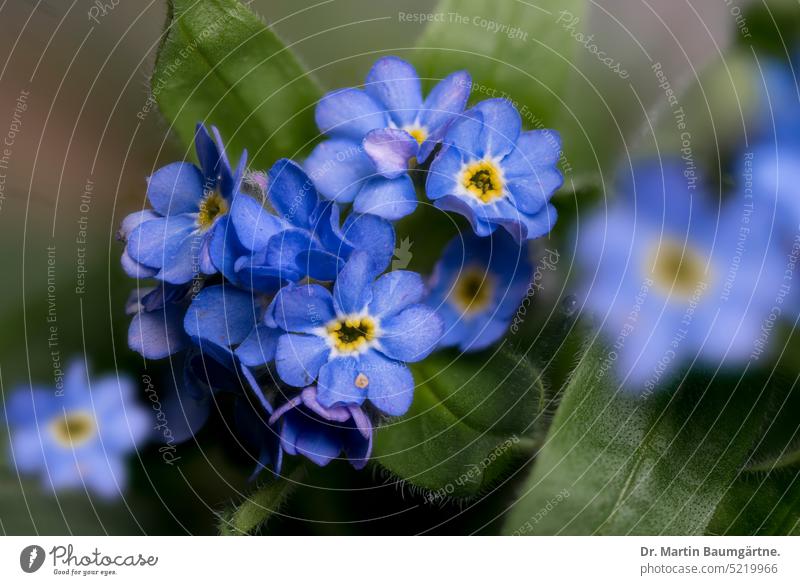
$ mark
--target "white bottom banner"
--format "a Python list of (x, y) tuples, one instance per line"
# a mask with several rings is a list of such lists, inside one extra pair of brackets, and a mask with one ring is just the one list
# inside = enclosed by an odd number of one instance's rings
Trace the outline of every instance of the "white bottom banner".
[(800, 538), (756, 537), (476, 537), (428, 537), (421, 539), (402, 537), (227, 537), (30, 537), (0, 538), (0, 583), (7, 584), (50, 582), (166, 583), (171, 579), (199, 579), (198, 583), (234, 583), (237, 578), (276, 583), (310, 583), (320, 579), (327, 585), (360, 583), (361, 579), (378, 580), (381, 584), (434, 583), (439, 582), (464, 584), (570, 582), (608, 577), (615, 583), (677, 582), (718, 583), (800, 583)]

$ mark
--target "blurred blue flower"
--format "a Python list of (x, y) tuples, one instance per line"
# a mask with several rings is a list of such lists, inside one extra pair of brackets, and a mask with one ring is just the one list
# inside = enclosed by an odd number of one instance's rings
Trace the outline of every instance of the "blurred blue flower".
[(561, 149), (560, 135), (552, 130), (537, 130), (521, 133), (521, 118), (514, 106), (504, 99), (489, 99), (481, 102), (450, 126), (443, 140), (443, 146), (431, 165), (426, 184), (427, 195), (439, 209), (460, 213), (468, 219), (477, 235), (486, 236), (494, 232), (499, 225), (504, 228), (519, 242), (548, 234), (556, 220), (556, 211), (549, 201), (554, 192), (562, 186), (563, 178), (557, 167)]
[(326, 407), (317, 400), (317, 389), (312, 386), (306, 388), (275, 410), (270, 419), (272, 425), (280, 424), (280, 441), (282, 450), (291, 455), (303, 455), (319, 466), (324, 466), (343, 452), (356, 470), (366, 466), (370, 456), (372, 447), (372, 424), (360, 406), (354, 404)]
[(202, 124), (198, 124), (195, 139), (195, 145), (201, 168), (187, 162), (175, 162), (159, 169), (148, 180), (147, 196), (152, 208), (129, 215), (123, 222), (119, 237), (127, 243), (122, 258), (123, 267), (129, 275), (137, 278), (152, 277), (173, 284), (184, 284), (202, 274), (210, 275), (218, 271), (211, 258), (209, 247), (213, 236), (220, 226), (220, 219), (228, 214), (241, 180), (246, 162), (246, 152), (242, 156), (236, 171), (231, 169), (218, 130), (212, 127), (216, 142), (211, 137)]
[(529, 287), (532, 271), (526, 248), (519, 245), (505, 232), (498, 232), (485, 239), (472, 234), (463, 237), (459, 235), (449, 242), (430, 279), (430, 291), (425, 303), (437, 312), (444, 322), (444, 333), (439, 346), (456, 346), (463, 351), (478, 351), (484, 349), (502, 337), (508, 327), (513, 316)]
[(46, 490), (58, 490), (83, 488), (105, 498), (118, 497), (128, 482), (124, 456), (134, 451), (152, 433), (152, 420), (147, 410), (137, 404), (134, 399), (134, 385), (130, 379), (111, 376), (88, 382), (83, 361), (74, 361), (67, 368), (63, 381), (63, 388), (21, 388), (11, 394), (6, 403), (6, 416), (10, 431), (10, 460), (19, 472), (25, 474), (38, 474)]
[(718, 215), (705, 194), (688, 189), (681, 161), (662, 163), (656, 161), (637, 164), (630, 180), (620, 186), (621, 198), (604, 213), (597, 213), (578, 234), (577, 265), (582, 278), (584, 308), (596, 316), (610, 345), (608, 364), (613, 362), (624, 386), (635, 392), (651, 391), (675, 373), (675, 369), (696, 358), (714, 366), (737, 365), (758, 357), (767, 341), (762, 338), (763, 328), (775, 307), (782, 304), (784, 257), (771, 229), (770, 216), (753, 212), (752, 202), (736, 195)]
[(442, 322), (432, 309), (420, 303), (424, 295), (424, 285), (419, 274), (406, 271), (393, 271), (382, 276), (373, 283), (374, 275), (367, 255), (362, 252), (354, 252), (335, 281), (333, 293), (317, 284), (288, 285), (276, 295), (270, 317), (286, 334), (279, 338), (276, 350), (276, 369), (282, 380), (291, 386), (306, 387), (317, 381), (318, 400), (325, 407), (350, 404), (361, 404), (367, 398), (379, 409), (390, 415), (401, 415), (408, 409), (413, 398), (414, 382), (410, 371), (404, 362), (415, 362), (424, 358), (435, 348), (443, 332)]
[(330, 139), (317, 146), (304, 165), (323, 197), (342, 203), (352, 203), (356, 212), (373, 214), (395, 221), (413, 212), (417, 204), (415, 189), (408, 172), (412, 158), (424, 162), (442, 138), (451, 121), (463, 111), (467, 101), (471, 84), (470, 76), (462, 71), (451, 74), (436, 85), (423, 102), (419, 77), (411, 64), (396, 57), (383, 57), (375, 63), (367, 77), (364, 89), (349, 88), (328, 93), (319, 103), (316, 110), (317, 125)]
[(297, 164), (286, 158), (275, 163), (265, 178), (263, 199), (240, 193), (235, 200), (224, 227), (217, 231), (211, 243), (211, 255), (225, 276), (237, 285), (263, 293), (274, 293), (283, 285), (307, 276), (316, 280), (329, 281), (334, 279), (353, 249), (368, 249), (376, 273), (383, 272), (392, 257), (395, 238), (394, 229), (389, 222), (376, 216), (352, 214), (340, 226), (340, 210), (337, 204), (320, 199), (313, 183)]

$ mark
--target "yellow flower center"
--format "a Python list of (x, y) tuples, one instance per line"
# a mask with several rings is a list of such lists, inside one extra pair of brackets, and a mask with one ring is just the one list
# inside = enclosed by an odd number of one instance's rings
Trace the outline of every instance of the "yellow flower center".
[(76, 447), (89, 441), (94, 435), (96, 431), (96, 426), (94, 417), (90, 413), (84, 412), (75, 412), (57, 416), (51, 421), (49, 426), (50, 430), (58, 443), (65, 447)]
[(467, 191), (484, 203), (488, 203), (503, 196), (504, 191), (503, 186), (503, 182), (500, 170), (495, 163), (489, 160), (481, 160), (468, 165), (463, 171), (462, 178), (462, 185)]
[(705, 265), (705, 260), (700, 254), (676, 241), (662, 241), (660, 245), (656, 245), (651, 253), (649, 270), (656, 285), (666, 293), (688, 298), (694, 295), (706, 278)]
[(415, 138), (419, 145), (422, 145), (427, 138), (428, 134), (427, 130), (423, 127), (419, 126), (408, 126), (403, 129), (414, 138)]
[(352, 353), (360, 351), (370, 342), (375, 338), (377, 328), (374, 320), (367, 316), (352, 316), (332, 321), (327, 326), (327, 332), (332, 342), (335, 349), (342, 353)]
[(468, 268), (459, 276), (454, 286), (452, 298), (464, 313), (477, 313), (487, 308), (493, 296), (495, 286), (495, 282), (493, 276), (477, 268)]
[(224, 198), (220, 195), (218, 191), (212, 191), (207, 193), (201, 201), (199, 206), (199, 210), (197, 222), (200, 229), (205, 231), (211, 227), (216, 219), (228, 212), (228, 204)]

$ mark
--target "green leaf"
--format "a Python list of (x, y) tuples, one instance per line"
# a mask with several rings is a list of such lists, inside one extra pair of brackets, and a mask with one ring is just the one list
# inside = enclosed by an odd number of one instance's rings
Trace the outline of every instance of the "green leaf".
[(767, 404), (759, 385), (717, 376), (713, 383), (662, 391), (646, 397), (622, 396), (607, 366), (607, 353), (597, 344), (585, 353), (569, 384), (532, 473), (526, 481), (506, 521), (504, 532), (514, 534), (703, 534), (719, 502), (746, 461), (760, 429)]
[(204, 121), (219, 128), (233, 158), (247, 147), (253, 165), (267, 169), (278, 157), (292, 157), (306, 150), (318, 134), (315, 126), (313, 107), (322, 93), (290, 51), (262, 21), (236, 0), (170, 0), (167, 32), (159, 51), (151, 83), (152, 91), (162, 113), (174, 126), (186, 145), (193, 143), (196, 122)]
[(570, 73), (571, 65), (579, 46), (562, 25), (557, 23), (561, 12), (568, 12), (580, 18), (586, 14), (587, 0), (543, 0), (534, 4), (516, 1), (487, 3), (483, 0), (441, 0), (435, 13), (441, 17), (427, 27), (417, 44), (423, 51), (418, 60), (422, 76), (434, 81), (443, 78), (454, 70), (465, 69), (473, 76), (473, 100), (507, 96), (517, 103), (529, 125), (536, 118), (543, 123), (552, 123), (561, 106), (561, 101)]
[(221, 514), (219, 523), (220, 535), (226, 536), (245, 535), (251, 534), (263, 525), (283, 504), (297, 486), (300, 479), (305, 473), (305, 467), (300, 465), (286, 476), (276, 477), (271, 477), (268, 482), (253, 493), (243, 502), (233, 509)]
[(452, 351), (436, 353), (412, 367), (417, 385), (413, 404), (408, 413), (380, 428), (376, 435), (373, 459), (397, 476), (411, 484), (427, 491), (432, 502), (451, 496), (455, 498), (474, 496), (493, 483), (506, 469), (514, 454), (530, 449), (537, 426), (541, 422), (546, 398), (540, 375), (530, 364), (526, 356), (501, 347), (495, 354), (460, 354)]
[(790, 473), (782, 471), (774, 471), (768, 474), (742, 473), (731, 487), (719, 506), (715, 515), (707, 530), (707, 534), (720, 535), (800, 535), (800, 470), (795, 470)]

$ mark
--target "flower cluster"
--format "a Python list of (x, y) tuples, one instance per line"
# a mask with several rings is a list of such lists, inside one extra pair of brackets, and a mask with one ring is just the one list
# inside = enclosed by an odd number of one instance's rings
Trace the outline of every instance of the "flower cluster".
[[(413, 401), (415, 382), (409, 365), (424, 359), (438, 347), (457, 346), (464, 351), (482, 350), (502, 337), (527, 289), (531, 271), (527, 241), (550, 232), (556, 215), (549, 199), (563, 182), (556, 165), (560, 154), (560, 137), (550, 130), (522, 131), (520, 115), (508, 100), (487, 100), (466, 111), (471, 81), (467, 72), (457, 72), (440, 81), (424, 98), (419, 77), (410, 64), (393, 56), (376, 61), (363, 86), (330, 92), (317, 104), (316, 119), (324, 138), (302, 164), (283, 158), (266, 172), (248, 170), (246, 152), (233, 170), (218, 132), (198, 124), (195, 141), (199, 166), (179, 161), (160, 169), (148, 180), (149, 209), (133, 213), (122, 222), (123, 266), (130, 277), (153, 280), (154, 284), (137, 288), (129, 301), (129, 346), (150, 360), (183, 354), (183, 396), (208, 405), (220, 391), (236, 396), (236, 428), (257, 459), (256, 472), (268, 466), (278, 472), (284, 455), (302, 455), (322, 466), (343, 454), (358, 469), (370, 458), (375, 417), (404, 415)], [(475, 233), (451, 241), (429, 280), (410, 270), (387, 270), (395, 248), (395, 221), (414, 212), (420, 196), (429, 198), (439, 208), (466, 216)]]

